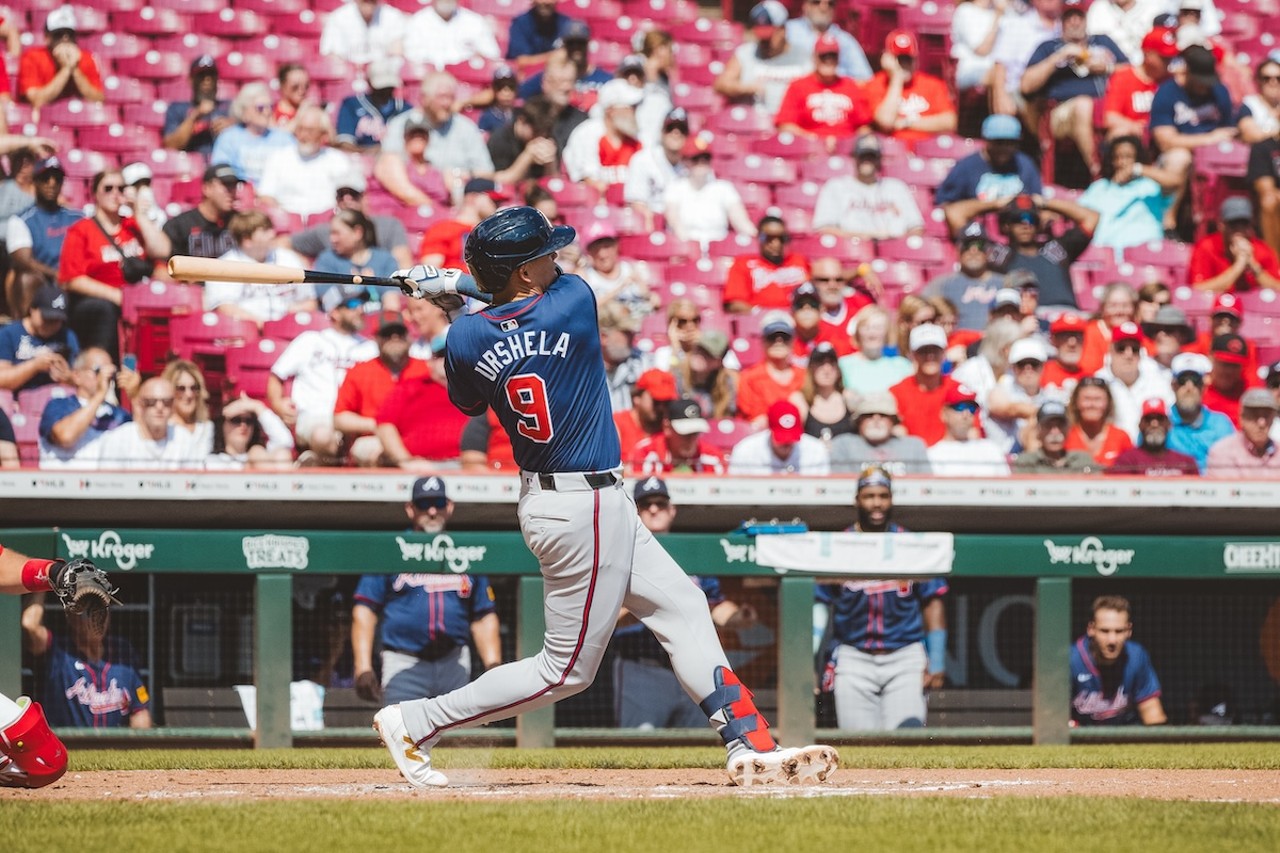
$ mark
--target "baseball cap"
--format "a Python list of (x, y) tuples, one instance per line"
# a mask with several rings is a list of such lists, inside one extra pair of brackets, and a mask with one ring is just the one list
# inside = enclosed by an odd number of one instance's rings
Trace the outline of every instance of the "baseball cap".
[(606, 240), (618, 240), (618, 233), (615, 227), (606, 220), (595, 220), (587, 229), (585, 233), (583, 243), (589, 249), (591, 245), (599, 241)]
[(915, 57), (918, 53), (918, 44), (915, 35), (904, 29), (895, 29), (886, 36), (885, 47), (886, 52), (899, 56), (905, 55)]
[(562, 46), (568, 42), (580, 42), (589, 41), (591, 37), (591, 32), (590, 27), (585, 21), (579, 20), (570, 20), (557, 41), (557, 46)]
[(518, 85), (518, 78), (515, 70), (508, 65), (501, 64), (495, 67), (492, 78), (492, 85), (497, 88), (507, 85), (515, 86)]
[(375, 90), (400, 87), (403, 83), (401, 75), (401, 61), (395, 57), (380, 57), (370, 62), (366, 70), (366, 78), (371, 88)]
[(1181, 56), (1184, 62), (1188, 79), (1206, 86), (1213, 86), (1219, 83), (1216, 67), (1216, 59), (1213, 53), (1207, 48), (1200, 44), (1192, 44), (1185, 47), (1181, 52)]
[(655, 476), (651, 476), (637, 482), (634, 491), (634, 499), (637, 504), (646, 499), (660, 498), (671, 499), (665, 480)]
[(690, 134), (686, 140), (681, 152), (682, 157), (690, 159), (701, 156), (711, 157), (711, 145), (713, 138), (709, 133), (703, 132), (696, 134)]
[(614, 79), (605, 83), (599, 88), (597, 96), (597, 103), (602, 110), (618, 107), (634, 107), (643, 100), (644, 95), (642, 90), (622, 79)]
[(1037, 413), (1037, 422), (1044, 423), (1054, 420), (1068, 420), (1068, 415), (1067, 408), (1061, 401), (1055, 400), (1048, 400), (1041, 405)]
[(766, 316), (761, 328), (761, 337), (766, 340), (774, 335), (783, 334), (790, 338), (794, 338), (794, 325), (790, 317), (784, 313), (775, 311)]
[(878, 138), (873, 134), (865, 134), (858, 137), (855, 143), (853, 154), (855, 158), (873, 157), (879, 159), (882, 155), (882, 147)]
[(1271, 392), (1264, 388), (1254, 388), (1245, 392), (1241, 398), (1241, 409), (1266, 409), (1274, 412), (1280, 410), (1280, 408)]
[(1017, 307), (1020, 311), (1021, 303), (1021, 295), (1019, 291), (1008, 287), (998, 289), (995, 296), (990, 310), (994, 312), (1002, 307), (1008, 306)]
[(1019, 141), (1022, 135), (1021, 126), (1017, 118), (1008, 115), (998, 114), (993, 114), (984, 119), (981, 128), (981, 135), (984, 140), (991, 141)]
[(51, 11), (46, 18), (45, 31), (51, 33), (61, 30), (67, 30), (76, 31), (77, 25), (74, 9), (69, 5), (63, 5)]
[(1015, 269), (1006, 274), (1005, 279), (1005, 287), (1010, 289), (1021, 290), (1030, 288), (1039, 289), (1039, 283), (1034, 272), (1028, 269)]
[(915, 352), (925, 347), (931, 346), (938, 347), (945, 350), (947, 346), (947, 334), (940, 326), (927, 322), (912, 329), (909, 338), (910, 351)]
[(370, 294), (364, 286), (352, 284), (332, 285), (323, 295), (321, 299), (322, 305), (326, 312), (331, 312), (340, 307), (359, 307), (370, 300)]
[(441, 500), (447, 500), (446, 488), (443, 480), (435, 475), (416, 479), (412, 486), (411, 501), (415, 506), (421, 509), (428, 505)]
[(226, 184), (240, 184), (241, 180), (233, 167), (227, 164), (218, 164), (208, 166), (203, 174), (203, 181), (207, 182), (216, 180)]
[(1023, 361), (1034, 360), (1044, 364), (1048, 359), (1048, 354), (1045, 345), (1037, 338), (1022, 338), (1015, 341), (1011, 346), (1008, 358), (1010, 364), (1017, 364)]
[(339, 179), (337, 186), (338, 191), (346, 189), (362, 194), (367, 190), (367, 182), (363, 173), (358, 169), (350, 169), (343, 177)]
[(1141, 330), (1138, 325), (1132, 322), (1125, 322), (1118, 325), (1111, 330), (1111, 343), (1114, 345), (1123, 342), (1132, 341), (1141, 342), (1142, 336)]
[(821, 303), (815, 286), (809, 281), (805, 281), (796, 287), (792, 294), (792, 299), (791, 303), (794, 310), (804, 304), (808, 304), (814, 307), (820, 307)]
[(788, 12), (785, 6), (777, 0), (764, 0), (751, 8), (748, 14), (748, 22), (757, 38), (768, 38), (775, 29), (785, 25), (788, 17)]
[(621, 77), (631, 74), (639, 73), (643, 74), (645, 70), (645, 61), (643, 56), (639, 54), (628, 54), (622, 58), (617, 67), (616, 76)]
[(67, 317), (67, 300), (66, 293), (53, 282), (46, 282), (37, 289), (32, 298), (31, 307), (39, 309), (45, 321), (65, 321)]
[(1068, 333), (1082, 333), (1086, 330), (1087, 322), (1085, 318), (1075, 313), (1068, 312), (1060, 315), (1051, 322), (1050, 327), (1050, 333), (1054, 335)]
[(1241, 303), (1238, 297), (1230, 293), (1222, 293), (1217, 296), (1215, 300), (1212, 312), (1212, 316), (1216, 316), (1224, 314), (1236, 317), (1238, 319), (1242, 319), (1243, 315)]
[(1170, 59), (1177, 57), (1179, 53), (1175, 29), (1167, 27), (1157, 27), (1150, 31), (1144, 38), (1141, 45), (1143, 51), (1155, 52), (1163, 58)]
[(1022, 223), (1039, 224), (1039, 208), (1030, 194), (1023, 193), (1016, 196), (1001, 209), (998, 217), (1000, 222), (1004, 224), (1015, 223)]
[(899, 417), (897, 401), (893, 394), (887, 391), (879, 391), (866, 394), (860, 399), (853, 412), (853, 417), (855, 421), (859, 418), (870, 415), (877, 414), (884, 415), (895, 418)]
[(968, 223), (960, 233), (957, 243), (963, 247), (973, 243), (981, 243), (984, 247), (990, 243), (990, 239), (984, 227), (981, 222), (975, 220)]
[(825, 33), (816, 40), (813, 52), (815, 56), (821, 56), (834, 54), (838, 55), (840, 51), (840, 45), (836, 38), (829, 33)]
[(506, 200), (509, 196), (501, 187), (492, 180), (487, 178), (472, 178), (465, 183), (464, 188), (464, 194), (481, 193), (489, 195), (492, 200), (499, 201)]
[(1241, 336), (1234, 334), (1225, 334), (1214, 337), (1210, 349), (1211, 357), (1226, 363), (1243, 365), (1248, 361), (1249, 347), (1248, 342)]
[(1187, 342), (1193, 337), (1194, 333), (1189, 324), (1185, 312), (1173, 305), (1161, 305), (1151, 322), (1141, 324), (1143, 331), (1148, 337), (1154, 338), (1158, 331), (1170, 331), (1178, 334)]
[(827, 341), (821, 341), (812, 350), (809, 355), (809, 364), (814, 364), (818, 362), (824, 362), (838, 363), (839, 356), (833, 344)]
[(780, 444), (794, 443), (799, 441), (804, 432), (803, 425), (798, 408), (788, 400), (783, 399), (775, 402), (767, 409), (768, 424), (773, 440)]
[(679, 107), (675, 107), (666, 114), (663, 124), (663, 133), (675, 128), (680, 128), (687, 134), (689, 131), (689, 120), (688, 115), (684, 108)]
[(139, 162), (135, 162), (124, 166), (121, 172), (123, 181), (126, 186), (132, 186), (137, 184), (142, 181), (149, 181), (153, 180), (153, 175), (152, 171), (145, 163)]
[(193, 77), (202, 73), (212, 73), (216, 75), (218, 72), (217, 64), (215, 58), (209, 54), (202, 54), (194, 59), (191, 63), (189, 69), (189, 76)]
[(668, 412), (671, 428), (677, 435), (686, 436), (698, 433), (705, 433), (709, 431), (709, 425), (704, 416), (698, 402), (694, 398), (685, 397), (671, 400), (668, 404)]
[(1224, 200), (1220, 207), (1220, 220), (1225, 223), (1241, 220), (1252, 222), (1254, 211), (1250, 200), (1242, 196), (1233, 196)]
[(1063, 8), (1062, 15), (1073, 13), (1083, 15), (1087, 13), (1089, 3), (1085, 0), (1063, 0)]
[(695, 345), (705, 351), (714, 358), (722, 359), (727, 351), (729, 346), (728, 334), (718, 329), (706, 329), (700, 335)]
[(967, 404), (977, 404), (977, 396), (975, 392), (967, 386), (961, 383), (954, 383), (949, 386), (946, 391), (944, 397), (944, 406), (949, 408)]
[(38, 177), (43, 174), (50, 171), (57, 171), (65, 176), (65, 169), (57, 156), (49, 156), (37, 162), (34, 167), (33, 177)]
[(661, 370), (655, 368), (644, 371), (637, 380), (634, 387), (636, 392), (647, 391), (655, 401), (668, 402), (678, 399), (678, 394), (675, 378), (671, 374)]
[(1175, 379), (1180, 377), (1184, 374), (1193, 373), (1201, 377), (1207, 374), (1211, 368), (1211, 363), (1207, 357), (1198, 353), (1183, 352), (1173, 357), (1170, 367), (1171, 372)]
[(386, 338), (397, 335), (407, 337), (408, 331), (406, 324), (398, 319), (390, 318), (383, 321), (377, 329), (376, 334), (377, 338)]
[(1164, 400), (1157, 398), (1154, 398), (1143, 401), (1140, 418), (1144, 419), (1153, 416), (1158, 416), (1167, 419), (1169, 418), (1168, 409)]

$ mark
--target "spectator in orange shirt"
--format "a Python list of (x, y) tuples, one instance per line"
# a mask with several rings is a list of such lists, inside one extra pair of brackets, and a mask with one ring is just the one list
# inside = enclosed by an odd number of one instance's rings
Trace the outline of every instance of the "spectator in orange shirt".
[(737, 257), (728, 272), (723, 298), (726, 311), (733, 313), (746, 313), (756, 308), (790, 308), (792, 290), (809, 279), (809, 263), (803, 254), (786, 252), (791, 239), (785, 222), (777, 216), (767, 215), (758, 222), (759, 254)]
[(833, 35), (823, 35), (816, 40), (814, 51), (814, 73), (792, 81), (787, 89), (775, 118), (775, 124), (780, 132), (788, 132), (798, 136), (817, 137), (824, 142), (828, 153), (834, 153), (839, 140), (851, 137), (871, 120), (870, 109), (859, 83), (839, 73), (840, 44)]
[(1254, 210), (1250, 200), (1242, 196), (1232, 196), (1222, 202), (1219, 214), (1219, 230), (1202, 238), (1196, 243), (1189, 265), (1189, 278), (1194, 288), (1216, 292), (1242, 292), (1263, 288), (1280, 290), (1280, 264), (1274, 251), (1254, 233), (1253, 222)]
[(409, 340), (407, 326), (399, 320), (389, 320), (382, 323), (376, 334), (379, 357), (355, 365), (348, 371), (339, 389), (334, 409), (333, 426), (344, 436), (352, 458), (360, 467), (377, 467), (383, 459), (383, 447), (377, 435), (377, 414), (383, 403), (401, 381), (428, 374), (427, 362), (409, 357)]
[(697, 401), (690, 398), (681, 398), (665, 404), (667, 409), (661, 433), (642, 439), (630, 453), (630, 468), (635, 474), (656, 475), (677, 472), (723, 474), (728, 466), (724, 454), (704, 439), (710, 428)]
[(788, 398), (803, 386), (805, 371), (794, 364), (793, 356), (794, 326), (790, 317), (782, 312), (772, 312), (764, 318), (761, 335), (765, 345), (765, 359), (741, 372), (738, 396), (738, 415), (752, 423), (755, 428), (762, 429), (767, 423), (767, 411), (774, 402)]
[(45, 24), (45, 46), (28, 48), (21, 56), (18, 77), (18, 97), (38, 108), (58, 99), (77, 97), (87, 101), (104, 101), (104, 86), (93, 54), (78, 47), (75, 14), (71, 6), (65, 5), (50, 11)]
[(632, 409), (614, 412), (614, 421), (619, 433), (622, 459), (630, 458), (632, 451), (643, 439), (662, 433), (668, 403), (678, 398), (675, 376), (655, 367), (642, 373), (631, 390)]
[(1121, 66), (1110, 76), (1104, 98), (1104, 123), (1108, 140), (1130, 135), (1145, 138), (1148, 128), (1152, 101), (1157, 88), (1169, 75), (1169, 62), (1179, 54), (1176, 30), (1165, 27), (1157, 27), (1147, 34), (1142, 43), (1143, 61), (1138, 64)]
[(909, 338), (911, 356), (916, 368), (915, 373), (888, 389), (897, 401), (899, 413), (899, 422), (909, 435), (917, 436), (930, 447), (945, 437), (946, 428), (942, 418), (942, 410), (947, 390), (958, 383), (943, 374), (942, 368), (947, 342), (946, 332), (937, 324), (928, 323), (912, 328)]
[(1064, 446), (1067, 451), (1084, 451), (1103, 467), (1110, 467), (1122, 452), (1132, 447), (1132, 441), (1127, 432), (1113, 423), (1114, 403), (1107, 380), (1093, 376), (1086, 376), (1079, 381), (1072, 393), (1068, 408), (1071, 426), (1068, 432)]
[(888, 34), (879, 72), (868, 82), (864, 91), (873, 111), (873, 117), (876, 128), (910, 146), (931, 136), (954, 132), (957, 126), (957, 113), (945, 83), (939, 78), (916, 70), (918, 46), (915, 36), (906, 30), (897, 29)]
[(1206, 378), (1202, 401), (1204, 407), (1228, 416), (1236, 428), (1240, 428), (1240, 400), (1249, 386), (1244, 373), (1244, 366), (1250, 362), (1251, 347), (1245, 339), (1237, 334), (1223, 334), (1214, 338), (1210, 350), (1212, 369)]
[(464, 238), (480, 221), (496, 212), (498, 203), (508, 198), (492, 180), (485, 178), (472, 178), (465, 183), (462, 205), (455, 219), (434, 222), (424, 233), (419, 253), (419, 263), (444, 268), (454, 268), (468, 271), (462, 256)]
[(1112, 282), (1105, 287), (1101, 297), (1097, 314), (1084, 330), (1084, 350), (1081, 360), (1081, 367), (1085, 374), (1092, 374), (1103, 367), (1111, 345), (1113, 329), (1123, 324), (1136, 322), (1138, 298), (1136, 293), (1130, 285), (1124, 282)]

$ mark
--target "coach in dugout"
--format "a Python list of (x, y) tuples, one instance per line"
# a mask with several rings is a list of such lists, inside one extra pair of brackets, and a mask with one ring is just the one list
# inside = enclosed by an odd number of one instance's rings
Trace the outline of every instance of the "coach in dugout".
[(1110, 595), (1097, 597), (1092, 604), (1092, 616), (1084, 636), (1077, 639), (1070, 652), (1072, 696), (1071, 718), (1073, 726), (1133, 724), (1140, 721), (1144, 725), (1164, 724), (1168, 721), (1161, 702), (1161, 686), (1147, 651), (1138, 643), (1130, 641), (1132, 627), (1129, 601), (1121, 596)]

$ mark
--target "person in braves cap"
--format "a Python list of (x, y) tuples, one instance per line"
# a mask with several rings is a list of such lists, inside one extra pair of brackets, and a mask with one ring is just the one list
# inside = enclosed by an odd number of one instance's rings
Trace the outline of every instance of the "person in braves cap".
[(945, 437), (928, 448), (929, 462), (934, 476), (1002, 477), (1010, 473), (1007, 455), (1001, 447), (989, 438), (974, 438), (978, 428), (980, 408), (976, 393), (967, 386), (959, 383), (953, 383), (947, 387), (944, 397), (941, 417), (945, 428)]
[[(1128, 137), (1145, 138), (1149, 128), (1152, 98), (1159, 85), (1170, 77), (1170, 63), (1179, 55), (1175, 27), (1155, 26), (1142, 39), (1138, 57), (1132, 57), (1132, 63), (1118, 67), (1109, 79), (1104, 99), (1104, 125), (1109, 139)], [(1108, 2), (1094, 4), (1098, 9), (1119, 8)], [(1112, 30), (1098, 30), (1105, 33)]]
[(1199, 476), (1200, 470), (1196, 460), (1189, 455), (1170, 449), (1167, 443), (1171, 430), (1171, 423), (1168, 404), (1161, 398), (1151, 398), (1142, 403), (1138, 425), (1139, 443), (1120, 453), (1110, 467), (1106, 470), (1106, 474), (1157, 477), (1184, 476)]
[(1262, 288), (1280, 290), (1280, 261), (1271, 247), (1257, 237), (1254, 228), (1254, 209), (1251, 200), (1243, 196), (1231, 196), (1222, 202), (1219, 209), (1219, 230), (1201, 238), (1196, 244), (1191, 257), (1188, 274), (1194, 288), (1218, 293), (1227, 292), (1237, 293)]
[(55, 284), (47, 282), (38, 287), (32, 297), (27, 316), (0, 328), (0, 389), (19, 392), (54, 383), (70, 384), (73, 380), (70, 367), (80, 350), (78, 339), (67, 323), (67, 294)]
[[(356, 694), (366, 701), (398, 702), (426, 696), (436, 696), (469, 683), (473, 666), (469, 644), (474, 643), (484, 670), (502, 663), (499, 619), (496, 613), (494, 590), (485, 575), (469, 571), (454, 575), (392, 574), (362, 575), (355, 589), (351, 636)], [(412, 484), (404, 510), (411, 526), (403, 538), (416, 542), (445, 541), (452, 545), (444, 531), (455, 509), (442, 478), (434, 475), (417, 478)], [(375, 672), (373, 650), (379, 624), (381, 628), (380, 676)]]
[[(826, 663), (822, 680), (823, 690), (834, 694), (838, 727), (842, 730), (883, 731), (924, 727), (926, 720), (926, 692), (942, 688), (945, 681), (947, 629), (943, 599), (949, 589), (945, 578), (922, 581), (863, 580), (857, 583), (820, 584), (815, 587), (815, 631), (830, 627), (830, 640), (821, 652)], [(855, 521), (845, 532), (857, 534), (896, 534), (907, 530), (893, 520), (893, 478), (883, 466), (870, 466), (859, 472), (854, 499)]]
[[(422, 268), (402, 271), (408, 289), (449, 312), (453, 321), (444, 358), (448, 398), (464, 415), (475, 416), (491, 409), (511, 440), (514, 459), (520, 470), (519, 523), (544, 579), (545, 639), (537, 655), (486, 672), (465, 688), (441, 696), (388, 704), (374, 715), (374, 726), (401, 774), (413, 787), (447, 786), (447, 778), (432, 766), (431, 751), (446, 732), (544, 707), (586, 689), (595, 679), (621, 606), (646, 613), (645, 624), (660, 636), (686, 694), (697, 703), (726, 746), (726, 773), (736, 785), (825, 781), (838, 766), (838, 752), (826, 745), (780, 748), (743, 683), (731, 669), (702, 596), (656, 538), (636, 520), (633, 496), (626, 491), (594, 293), (584, 280), (556, 267), (556, 253), (577, 238), (573, 228), (553, 225), (537, 209), (519, 206), (501, 210), (478, 224), (467, 237), (464, 255), (474, 278)], [(482, 313), (465, 313), (463, 297), (492, 299)], [(671, 418), (681, 431), (696, 432), (700, 417)]]
[[(642, 219), (645, 231), (653, 231), (655, 214), (663, 214), (666, 208), (666, 189), (675, 182), (690, 131), (689, 115), (682, 107), (673, 107), (662, 118), (657, 145), (647, 141), (629, 163), (628, 178), (623, 189), (623, 198)], [(647, 108), (647, 99), (640, 108), (643, 113)], [(646, 129), (642, 123), (642, 132)]]
[(805, 433), (803, 419), (797, 406), (789, 400), (783, 399), (771, 404), (766, 411), (767, 429), (742, 438), (732, 449), (729, 460), (729, 473), (736, 475), (796, 474), (806, 476), (820, 476), (830, 473), (829, 451), (821, 440)]

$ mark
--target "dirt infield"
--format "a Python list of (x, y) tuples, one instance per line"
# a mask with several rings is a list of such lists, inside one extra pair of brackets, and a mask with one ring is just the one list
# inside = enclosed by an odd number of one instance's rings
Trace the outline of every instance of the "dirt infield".
[(711, 770), (503, 770), (459, 769), (449, 771), (450, 787), (420, 791), (409, 788), (394, 770), (242, 770), (71, 772), (55, 786), (36, 791), (0, 789), (0, 801), (136, 801), (415, 798), (481, 801), (568, 799), (620, 800), (731, 797), (951, 796), (968, 798), (1098, 796), (1182, 801), (1280, 803), (1280, 771), (1186, 770), (867, 770), (844, 768), (826, 784), (810, 787), (740, 789), (729, 784), (723, 772)]

